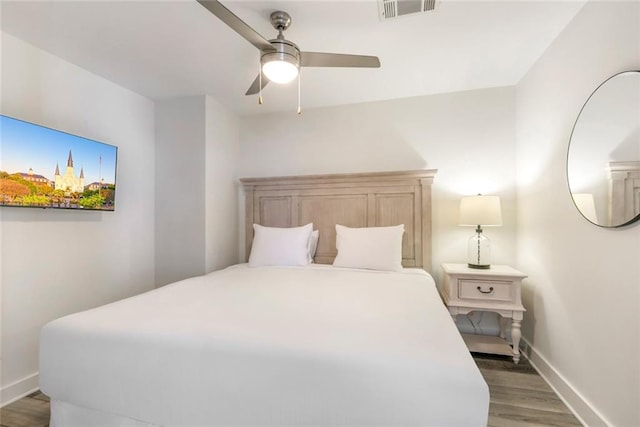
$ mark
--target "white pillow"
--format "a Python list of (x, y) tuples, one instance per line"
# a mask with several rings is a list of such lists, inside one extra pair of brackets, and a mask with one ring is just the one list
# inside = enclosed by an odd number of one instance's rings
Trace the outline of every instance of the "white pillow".
[(334, 261), (333, 266), (392, 271), (402, 270), (402, 239), (404, 231), (404, 225), (384, 227), (351, 228), (336, 224), (336, 236), (337, 255)]
[(300, 227), (284, 228), (266, 227), (256, 224), (253, 225), (254, 229), (254, 236), (249, 261), (249, 266), (253, 267), (262, 266), (302, 266), (310, 263), (309, 252), (309, 242), (313, 227), (312, 223)]
[(308, 244), (308, 248), (309, 262), (312, 263), (314, 262), (314, 259), (317, 248), (319, 237), (319, 230), (314, 230), (310, 235)]

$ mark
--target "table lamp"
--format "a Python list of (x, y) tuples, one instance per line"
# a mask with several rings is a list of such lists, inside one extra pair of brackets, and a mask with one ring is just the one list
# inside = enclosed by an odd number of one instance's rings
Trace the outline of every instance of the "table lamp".
[(463, 197), (460, 202), (460, 210), (459, 225), (464, 226), (476, 226), (476, 233), (469, 239), (468, 246), (468, 267), (480, 269), (490, 269), (490, 242), (488, 238), (484, 236), (482, 226), (502, 226), (502, 221), (500, 201), (499, 196), (485, 196), (479, 194), (476, 196)]

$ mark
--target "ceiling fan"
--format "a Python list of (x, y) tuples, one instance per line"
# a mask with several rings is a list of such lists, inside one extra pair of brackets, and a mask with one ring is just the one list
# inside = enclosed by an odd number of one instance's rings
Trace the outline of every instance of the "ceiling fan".
[(261, 71), (247, 91), (246, 95), (258, 94), (270, 81), (277, 83), (287, 83), (298, 77), (299, 67), (356, 67), (379, 68), (380, 62), (377, 56), (370, 56), (300, 51), (296, 44), (284, 38), (283, 32), (291, 25), (291, 18), (288, 13), (281, 11), (276, 11), (271, 14), (270, 19), (272, 24), (279, 33), (275, 39), (267, 40), (239, 18), (217, 0), (196, 0), (202, 5), (240, 35), (256, 47), (260, 52)]

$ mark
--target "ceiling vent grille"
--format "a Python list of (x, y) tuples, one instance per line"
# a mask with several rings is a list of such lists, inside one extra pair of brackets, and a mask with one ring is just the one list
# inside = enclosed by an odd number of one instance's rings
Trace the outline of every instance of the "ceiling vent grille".
[(397, 18), (402, 16), (427, 12), (435, 9), (435, 0), (378, 0), (379, 17), (381, 21), (384, 21)]

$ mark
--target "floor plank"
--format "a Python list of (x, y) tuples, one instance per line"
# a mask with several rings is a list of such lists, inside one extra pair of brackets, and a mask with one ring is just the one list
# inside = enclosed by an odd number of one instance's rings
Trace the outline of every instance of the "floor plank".
[(515, 406), (522, 408), (547, 411), (556, 413), (571, 414), (570, 410), (566, 406), (557, 396), (553, 391), (548, 391), (530, 390), (501, 386), (490, 386), (490, 399), (491, 403)]
[(37, 391), (0, 409), (0, 427), (48, 427), (50, 415), (50, 406), (48, 397), (39, 391)]
[[(508, 357), (474, 354), (474, 359), (490, 389), (490, 402), (488, 427), (527, 427), (556, 426), (561, 427), (582, 426), (578, 420), (533, 368), (524, 358), (517, 365)], [(5, 407), (0, 410), (0, 427), (48, 427), (50, 414), (49, 401), (47, 396), (38, 391)]]
[(490, 406), (488, 425), (491, 427), (524, 425), (529, 426), (549, 426), (560, 427), (581, 426), (582, 424), (571, 414), (564, 414), (548, 411), (531, 409), (512, 405), (497, 404), (492, 402)]
[(535, 370), (525, 358), (521, 359), (520, 363), (516, 365), (509, 357), (493, 356), (474, 354), (474, 359), (490, 389), (490, 402), (488, 426), (493, 427), (529, 427), (552, 426), (566, 427), (582, 425), (579, 421), (550, 387)]
[(503, 386), (528, 390), (534, 390), (542, 392), (547, 392), (552, 390), (547, 383), (539, 375), (523, 374), (525, 373), (503, 371), (480, 368), (480, 370), (487, 383), (491, 388), (492, 385)]

